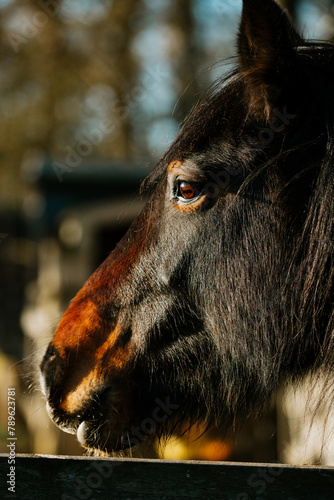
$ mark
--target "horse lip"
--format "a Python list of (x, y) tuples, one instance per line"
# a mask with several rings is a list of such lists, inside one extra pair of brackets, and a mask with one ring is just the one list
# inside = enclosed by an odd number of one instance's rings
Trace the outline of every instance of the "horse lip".
[(60, 411), (52, 404), (52, 400), (47, 400), (46, 405), (47, 412), (51, 420), (63, 431), (70, 434), (77, 434), (77, 438), (81, 445), (87, 447), (87, 435), (85, 439), (85, 431), (89, 431), (91, 426), (94, 427), (94, 422), (100, 422), (102, 415), (104, 409), (110, 406), (105, 402), (113, 391), (112, 386), (107, 386), (91, 397), (89, 402), (90, 406), (89, 408), (83, 408), (76, 413), (71, 415), (64, 412)]
[[(130, 447), (130, 443), (125, 444), (124, 442), (116, 438), (116, 442), (110, 445), (109, 439), (102, 438), (103, 444), (104, 442), (103, 449), (99, 447), (101, 443), (100, 435), (95, 431), (101, 427), (101, 422), (94, 422), (98, 424), (96, 427), (92, 425), (92, 421), (87, 419), (81, 422), (76, 431), (78, 441), (83, 447), (92, 449), (90, 448), (100, 449), (104, 452), (110, 453), (111, 451), (114, 452), (124, 451), (126, 449)], [(108, 433), (108, 438), (112, 438), (109, 431)], [(94, 437), (94, 439), (91, 438)]]
[[(109, 426), (111, 424), (112, 416), (107, 416), (110, 410), (109, 398), (114, 394), (114, 388), (109, 385), (95, 395), (94, 400), (95, 404), (83, 414), (76, 428), (77, 439), (83, 447), (100, 449), (101, 439), (101, 431), (104, 435), (103, 429), (106, 425), (109, 430), (107, 430), (108, 438), (106, 439), (102, 437), (103, 446), (107, 451), (108, 443), (110, 447), (109, 451), (117, 452), (125, 449), (131, 445), (125, 446), (117, 437), (111, 446), (109, 440), (113, 441), (113, 435)], [(118, 414), (117, 410), (114, 408), (116, 416)]]
[(57, 413), (57, 411), (50, 404), (48, 400), (46, 404), (46, 409), (49, 416), (52, 421), (63, 431), (70, 434), (76, 434), (78, 428), (81, 423), (85, 417), (78, 414), (74, 417), (67, 417), (63, 415)]

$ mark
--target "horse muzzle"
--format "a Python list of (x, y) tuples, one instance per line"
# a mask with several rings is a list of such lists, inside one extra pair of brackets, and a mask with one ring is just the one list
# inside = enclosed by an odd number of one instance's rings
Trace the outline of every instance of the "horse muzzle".
[(131, 444), (124, 429), (129, 425), (129, 410), (132, 398), (128, 385), (116, 381), (108, 382), (102, 377), (91, 377), (83, 388), (71, 387), (69, 380), (73, 376), (67, 369), (66, 364), (55, 347), (50, 343), (40, 367), (40, 380), (42, 391), (47, 401), (46, 406), (50, 418), (60, 429), (68, 433), (76, 434), (81, 445), (87, 448), (93, 448), (108, 452), (128, 448)]

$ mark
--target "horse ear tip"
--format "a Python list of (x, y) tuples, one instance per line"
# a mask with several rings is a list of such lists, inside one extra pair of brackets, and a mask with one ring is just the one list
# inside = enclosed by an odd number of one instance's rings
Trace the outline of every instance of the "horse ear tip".
[(298, 33), (294, 27), (286, 11), (281, 8), (275, 0), (243, 0), (243, 6), (240, 25), (237, 37), (237, 45), (240, 65), (244, 70), (261, 63), (262, 66), (265, 62), (272, 63), (275, 58), (279, 60), (282, 54), (292, 53), (294, 47), (303, 43), (303, 39)]
[(238, 69), (247, 84), (249, 94), (252, 102), (264, 102), (268, 106), (274, 102), (285, 86), (293, 77), (294, 69), (296, 65), (296, 55), (295, 48), (299, 45), (303, 44), (303, 40), (293, 26), (288, 16), (275, 0), (243, 0), (243, 8), (239, 30), (237, 37)]
[(268, 119), (272, 108), (286, 85), (292, 81), (296, 64), (296, 53), (295, 48), (299, 45), (303, 44), (303, 40), (293, 26), (286, 12), (279, 6), (275, 0), (243, 0), (243, 10), (237, 39), (238, 69), (246, 84), (245, 88), (249, 98), (252, 109), (257, 113), (261, 113), (261, 117)]

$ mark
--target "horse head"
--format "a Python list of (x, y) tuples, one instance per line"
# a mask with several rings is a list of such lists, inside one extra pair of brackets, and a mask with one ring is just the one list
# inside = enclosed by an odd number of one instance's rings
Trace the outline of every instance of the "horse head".
[(87, 281), (70, 304), (61, 320), (41, 365), (42, 386), (51, 418), (66, 432), (76, 433), (83, 446), (109, 452), (133, 446), (149, 436), (171, 432), (172, 427), (183, 422), (222, 426), (227, 430), (248, 415), (260, 412), (282, 382), (322, 366), (330, 370), (333, 366), (333, 285), (333, 223), (332, 218), (334, 199), (332, 78), (334, 73), (334, 48), (332, 44), (306, 42), (293, 28), (287, 16), (273, 0), (244, 0), (238, 39), (238, 60), (236, 69), (199, 103), (186, 119), (176, 138), (142, 186), (149, 194), (147, 205), (115, 249)]

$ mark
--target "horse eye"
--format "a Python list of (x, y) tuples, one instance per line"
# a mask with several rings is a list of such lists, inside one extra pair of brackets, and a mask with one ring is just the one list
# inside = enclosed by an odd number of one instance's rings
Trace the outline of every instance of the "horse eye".
[(199, 191), (195, 184), (186, 181), (182, 181), (178, 183), (177, 196), (182, 199), (189, 200), (195, 199), (199, 195)]

